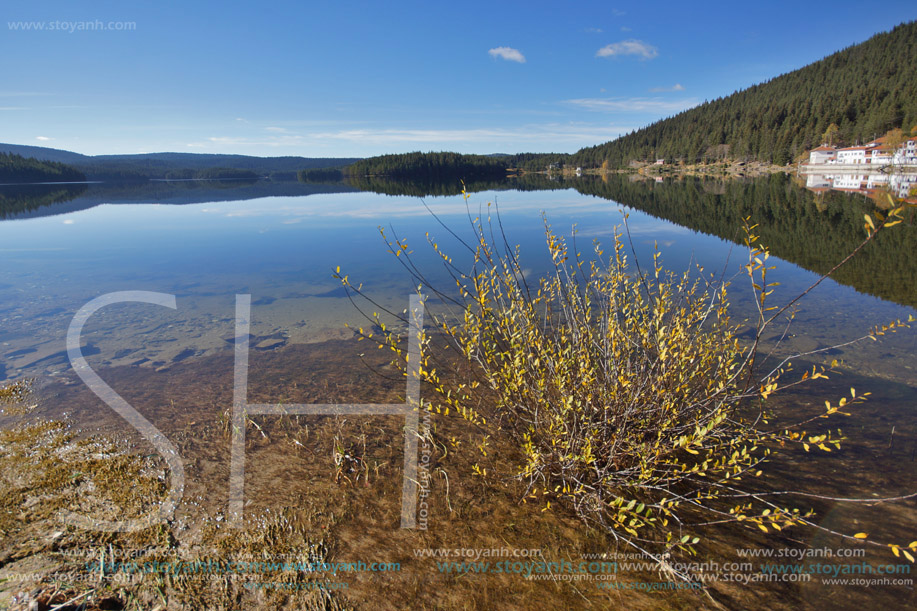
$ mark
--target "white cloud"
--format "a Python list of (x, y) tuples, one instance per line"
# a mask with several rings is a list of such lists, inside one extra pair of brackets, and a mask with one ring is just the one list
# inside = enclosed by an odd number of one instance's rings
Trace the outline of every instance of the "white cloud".
[[(206, 139), (211, 143), (217, 145), (255, 145), (276, 147), (283, 146), (294, 146), (303, 144), (303, 137), (298, 135), (281, 135), (279, 136), (270, 136), (264, 139), (260, 139), (254, 140), (243, 137), (211, 137)], [(199, 146), (199, 143), (189, 143), (188, 146)]]
[(264, 128), (266, 132), (267, 131), (277, 133), (289, 133), (287, 129), (286, 128), (280, 127), (269, 126)]
[(692, 99), (685, 99), (674, 101), (669, 101), (658, 98), (583, 98), (566, 100), (566, 103), (588, 110), (606, 112), (651, 112), (655, 113), (678, 112), (696, 105), (696, 101)]
[(626, 11), (625, 11), (618, 9), (612, 9), (611, 12), (613, 16), (620, 17), (626, 15)]
[(520, 63), (525, 63), (526, 61), (525, 57), (519, 50), (508, 47), (497, 47), (489, 50), (488, 53), (495, 58), (501, 58), (508, 61), (512, 61)]
[(515, 152), (525, 150), (542, 150), (547, 142), (558, 150), (576, 150), (583, 147), (610, 140), (635, 129), (635, 125), (602, 120), (586, 122), (539, 122), (506, 128), (486, 127), (459, 129), (447, 129), (400, 127), (387, 128), (379, 127), (332, 129), (305, 132), (297, 135), (269, 134), (249, 136), (215, 136), (185, 143), (193, 151), (269, 154), (271, 149), (286, 149), (292, 154), (316, 155), (318, 151), (334, 154), (328, 156), (360, 156), (414, 150), (449, 150), (459, 152)]
[(600, 28), (590, 27), (589, 28), (585, 28), (585, 32), (590, 33), (601, 33), (604, 31)]
[(558, 144), (581, 146), (614, 138), (634, 128), (628, 126), (588, 123), (544, 123), (523, 125), (517, 128), (489, 128), (445, 130), (429, 129), (370, 129), (348, 130), (313, 134), (312, 138), (319, 140), (349, 141), (362, 146), (382, 145), (389, 146), (396, 144), (408, 146), (436, 146), (446, 150), (452, 150), (466, 144), (512, 148), (538, 145), (548, 141)]
[(649, 91), (654, 93), (669, 92), (673, 92), (684, 91), (685, 87), (677, 82), (674, 86), (670, 87), (655, 87), (650, 89)]
[(632, 30), (632, 28), (625, 26), (621, 26), (620, 29), (621, 32), (631, 32)]
[(22, 97), (43, 96), (50, 95), (52, 94), (38, 92), (24, 91), (0, 91), (0, 97)]
[(608, 57), (634, 55), (646, 59), (651, 59), (658, 56), (658, 49), (652, 45), (639, 40), (632, 39), (610, 44), (598, 50), (596, 54), (597, 57)]
[(37, 135), (36, 140), (43, 141), (48, 141), (53, 140), (53, 138), (42, 136), (38, 136)]

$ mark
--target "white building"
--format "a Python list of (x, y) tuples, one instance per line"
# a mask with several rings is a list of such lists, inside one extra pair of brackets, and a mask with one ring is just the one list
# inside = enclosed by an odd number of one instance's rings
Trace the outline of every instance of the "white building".
[(830, 146), (824, 145), (814, 149), (810, 153), (809, 164), (825, 164), (835, 162), (837, 155), (837, 148)]
[(838, 149), (827, 145), (823, 145), (810, 151), (809, 160), (809, 165), (824, 165), (828, 164), (847, 165), (868, 165), (876, 167), (881, 167), (893, 164), (900, 165), (917, 166), (917, 138), (911, 137), (896, 149), (886, 144), (887, 136), (865, 144)]
[(867, 163), (867, 146), (855, 146), (839, 149), (837, 152), (836, 163), (844, 165), (863, 164)]
[(895, 152), (892, 160), (895, 165), (917, 165), (917, 139), (913, 138), (908, 140), (907, 140), (899, 150)]
[(873, 164), (886, 165), (890, 164), (892, 161), (892, 152), (891, 148), (884, 145), (879, 145), (869, 149), (869, 157), (868, 162)]

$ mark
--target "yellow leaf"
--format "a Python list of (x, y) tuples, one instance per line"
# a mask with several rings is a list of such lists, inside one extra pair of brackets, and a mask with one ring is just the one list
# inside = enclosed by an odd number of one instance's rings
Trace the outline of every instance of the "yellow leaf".
[(869, 536), (868, 535), (867, 533), (860, 532), (862, 533), (856, 533), (854, 536), (855, 538), (860, 539), (865, 539)]

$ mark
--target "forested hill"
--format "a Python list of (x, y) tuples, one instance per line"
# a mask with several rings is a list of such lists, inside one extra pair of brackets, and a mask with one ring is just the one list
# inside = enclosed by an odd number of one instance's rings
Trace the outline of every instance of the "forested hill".
[[(530, 153), (486, 155), (463, 154), (451, 152), (411, 152), (411, 153), (383, 155), (364, 159), (342, 169), (342, 174), (351, 177), (384, 177), (392, 179), (406, 179), (426, 181), (442, 181), (453, 180), (456, 184), (461, 180), (490, 180), (504, 178), (508, 172), (521, 169), (538, 171), (543, 170), (550, 164), (560, 166), (568, 161), (570, 155), (553, 153)], [(320, 177), (321, 173), (311, 172), (300, 173), (300, 180), (308, 179), (311, 174)]]
[(573, 157), (573, 163), (585, 167), (599, 167), (606, 159), (610, 167), (623, 167), (631, 161), (661, 158), (691, 162), (721, 158), (765, 161), (780, 164), (788, 163), (806, 150), (820, 145), (831, 124), (838, 126), (833, 143), (851, 144), (869, 140), (894, 128), (903, 127), (907, 133), (917, 122), (917, 22), (909, 22), (802, 68), (725, 97), (708, 102), (604, 144), (580, 150)]
[(225, 173), (230, 170), (257, 175), (284, 176), (295, 180), (295, 173), (302, 169), (337, 167), (356, 162), (357, 158), (262, 157), (239, 155), (187, 153), (153, 153), (118, 155), (103, 155), (89, 156), (63, 150), (43, 147), (0, 143), (0, 152), (34, 158), (41, 161), (61, 162), (71, 165), (91, 179), (101, 180), (110, 179), (192, 178), (208, 177), (216, 171)]
[(0, 153), (0, 184), (7, 183), (40, 182), (68, 182), (85, 181), (86, 177), (79, 171), (62, 163), (42, 161), (36, 159), (23, 157), (19, 155)]
[(505, 156), (466, 155), (449, 152), (432, 152), (428, 153), (414, 152), (403, 154), (391, 154), (374, 157), (357, 162), (346, 168), (346, 173), (353, 176), (383, 176), (391, 178), (402, 178), (448, 180), (503, 178), (506, 174), (507, 165)]

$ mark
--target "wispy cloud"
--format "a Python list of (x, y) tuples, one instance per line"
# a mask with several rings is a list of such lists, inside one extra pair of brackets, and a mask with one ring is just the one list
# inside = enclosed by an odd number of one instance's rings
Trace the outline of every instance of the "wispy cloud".
[(0, 97), (22, 97), (43, 96), (52, 95), (48, 93), (27, 91), (0, 91)]
[(519, 50), (508, 47), (497, 47), (489, 50), (488, 52), (492, 57), (520, 63), (525, 63), (526, 61), (525, 57)]
[(43, 136), (38, 136), (37, 135), (36, 140), (43, 141), (49, 141), (54, 139), (49, 137)]
[(460, 152), (483, 151), (505, 152), (538, 148), (549, 142), (558, 147), (572, 150), (615, 138), (634, 129), (634, 125), (605, 121), (590, 122), (555, 122), (531, 123), (509, 128), (484, 127), (461, 129), (384, 128), (351, 128), (304, 132), (300, 134), (284, 134), (253, 136), (214, 136), (196, 141), (186, 141), (185, 146), (196, 151), (231, 152), (254, 151), (283, 148), (292, 152), (284, 154), (302, 154), (319, 150), (340, 151), (343, 156), (364, 155), (407, 150), (451, 150)]
[(674, 86), (668, 87), (655, 87), (650, 89), (649, 91), (655, 93), (684, 91), (685, 87), (677, 82)]
[(23, 110), (27, 110), (27, 108), (26, 107), (22, 107), (6, 106), (7, 107), (0, 106), (0, 111), (10, 111)]
[(620, 17), (626, 15), (626, 11), (625, 11), (618, 9), (611, 9), (611, 12), (613, 16)]
[(590, 28), (585, 28), (584, 32), (591, 33), (601, 33), (604, 31), (600, 28), (592, 27), (588, 27)]
[[(304, 137), (299, 135), (282, 135), (280, 136), (270, 136), (265, 138), (253, 139), (242, 137), (211, 137), (207, 138), (208, 142), (215, 145), (254, 145), (276, 147), (303, 145)], [(188, 146), (199, 146), (201, 143), (189, 143)]]
[(314, 134), (313, 138), (343, 140), (366, 144), (405, 143), (427, 144), (432, 143), (517, 142), (521, 141), (537, 143), (549, 138), (555, 141), (578, 141), (584, 139), (591, 141), (602, 138), (615, 137), (630, 128), (611, 126), (598, 126), (594, 124), (573, 123), (565, 124), (544, 124), (528, 125), (512, 129), (488, 128), (457, 130), (383, 129), (373, 130), (369, 129), (347, 130)]
[(598, 50), (596, 54), (597, 57), (610, 57), (634, 55), (644, 59), (652, 59), (658, 56), (658, 49), (654, 46), (639, 40), (632, 39), (610, 44)]
[(566, 103), (591, 111), (608, 112), (651, 112), (655, 113), (678, 112), (696, 105), (696, 101), (692, 99), (686, 99), (671, 101), (658, 98), (586, 98), (565, 100)]
[(271, 126), (267, 126), (269, 127), (264, 127), (265, 131), (276, 133), (289, 133), (289, 129), (282, 127)]

